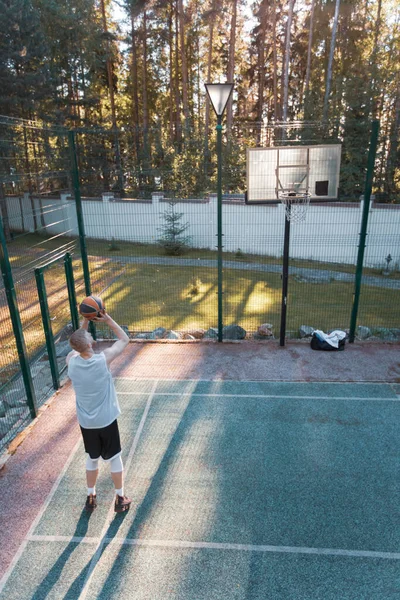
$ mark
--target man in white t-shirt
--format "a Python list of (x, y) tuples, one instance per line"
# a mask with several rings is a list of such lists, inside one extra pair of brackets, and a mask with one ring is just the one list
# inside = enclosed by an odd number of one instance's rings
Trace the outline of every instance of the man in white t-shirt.
[(107, 324), (113, 331), (118, 339), (112, 346), (99, 353), (95, 354), (93, 350), (94, 341), (88, 330), (89, 321), (84, 319), (80, 328), (71, 335), (69, 342), (73, 350), (67, 356), (68, 375), (71, 380), (76, 396), (77, 419), (80, 426), (87, 455), (86, 468), (87, 490), (86, 511), (93, 511), (97, 506), (97, 499), (95, 486), (98, 474), (98, 462), (100, 457), (110, 465), (111, 476), (116, 490), (115, 512), (123, 512), (129, 509), (131, 501), (124, 493), (123, 480), (123, 465), (121, 455), (121, 447), (117, 419), (121, 413), (113, 380), (109, 367), (110, 363), (122, 353), (129, 341), (128, 336), (108, 314), (99, 315), (93, 321)]

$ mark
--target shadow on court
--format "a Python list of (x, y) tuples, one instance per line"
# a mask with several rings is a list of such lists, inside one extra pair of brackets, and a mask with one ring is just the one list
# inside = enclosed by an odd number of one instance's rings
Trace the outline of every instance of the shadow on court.
[[(64, 567), (70, 560), (72, 555), (78, 548), (80, 544), (74, 542), (70, 542), (34, 592), (32, 596), (32, 600), (43, 600), (49, 597), (53, 593), (53, 589), (62, 576)], [(71, 585), (64, 598), (70, 600), (76, 599), (79, 595), (81, 589), (90, 565), (90, 561)], [(93, 515), (83, 510), (75, 531), (74, 536), (84, 536), (87, 531), (90, 518)]]
[[(363, 598), (369, 586), (371, 598), (386, 598), (383, 574), (381, 583), (377, 573), (384, 569), (378, 559), (345, 558), (346, 553), (359, 550), (395, 552), (400, 538), (393, 533), (399, 489), (389, 485), (383, 499), (382, 491), (395, 466), (387, 451), (388, 444), (392, 444), (396, 428), (389, 425), (398, 406), (372, 402), (366, 407), (357, 400), (349, 404), (348, 398), (328, 398), (321, 407), (321, 399), (277, 397), (272, 400), (251, 397), (239, 398), (226, 394), (222, 397), (189, 396), (155, 470), (137, 510), (129, 515), (122, 535), (129, 540), (176, 540), (170, 559), (171, 582), (155, 583), (154, 598), (200, 599), (229, 597), (249, 600), (291, 597), (297, 588), (307, 595), (313, 587), (329, 598)], [(135, 543), (120, 546), (96, 587), (96, 597), (104, 599), (126, 591), (134, 582), (132, 573), (139, 577), (135, 598), (147, 598), (143, 580), (143, 554), (151, 550)], [(157, 397), (149, 415), (148, 427), (161, 409), (167, 420), (169, 410), (176, 414), (179, 406), (157, 403)], [(179, 541), (226, 545), (220, 548), (179, 547)], [(332, 549), (331, 556), (305, 555), (300, 548)], [(148, 567), (156, 582), (158, 558), (156, 553)], [(109, 529), (109, 537), (115, 537), (120, 525), (115, 519)], [(259, 553), (257, 549), (266, 544), (278, 550)], [(250, 546), (245, 552), (229, 548), (234, 544)], [(186, 483), (182, 478), (182, 469), (190, 474)], [(325, 573), (326, 583), (320, 584), (321, 573)], [(299, 549), (289, 554), (281, 548)], [(335, 549), (343, 554), (334, 558)]]
[[(57, 583), (63, 577), (63, 569), (71, 559), (72, 556), (84, 542), (71, 541), (66, 547), (46, 576), (40, 583), (32, 596), (32, 600), (44, 600), (49, 597), (53, 597), (53, 590)], [(85, 566), (71, 584), (63, 597), (63, 600), (75, 600), (79, 597), (87, 577), (90, 571), (91, 562), (90, 558)], [(75, 531), (74, 537), (84, 537), (88, 529), (89, 521), (93, 514), (83, 510)], [(126, 513), (115, 516), (105, 535), (106, 539), (117, 535), (119, 529), (126, 515)]]

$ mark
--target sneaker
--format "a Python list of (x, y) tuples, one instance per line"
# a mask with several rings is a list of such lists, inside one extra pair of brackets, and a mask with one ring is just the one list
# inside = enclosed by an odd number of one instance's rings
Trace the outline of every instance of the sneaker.
[(126, 496), (118, 496), (117, 494), (115, 502), (115, 512), (120, 513), (124, 512), (128, 510), (132, 501), (131, 499)]
[(86, 511), (90, 511), (94, 510), (97, 506), (97, 499), (95, 494), (91, 494), (87, 496), (86, 504), (85, 505), (85, 509)]

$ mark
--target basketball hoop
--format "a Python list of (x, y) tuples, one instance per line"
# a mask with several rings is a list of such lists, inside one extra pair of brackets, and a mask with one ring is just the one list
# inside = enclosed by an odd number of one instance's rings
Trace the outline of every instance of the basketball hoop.
[(308, 207), (310, 202), (311, 194), (307, 191), (302, 192), (286, 191), (279, 190), (278, 193), (278, 197), (282, 204), (284, 204), (286, 217), (289, 221), (296, 223), (305, 221)]

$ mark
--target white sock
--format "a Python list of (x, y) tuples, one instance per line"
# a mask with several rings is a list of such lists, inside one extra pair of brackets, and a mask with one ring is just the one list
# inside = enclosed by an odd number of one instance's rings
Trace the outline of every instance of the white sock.
[(88, 495), (92, 494), (93, 495), (97, 494), (96, 493), (95, 487), (89, 488), (89, 487), (87, 488), (88, 492), (87, 491)]
[(119, 489), (117, 489), (115, 490), (117, 495), (123, 497), (124, 495), (124, 489), (123, 487)]

